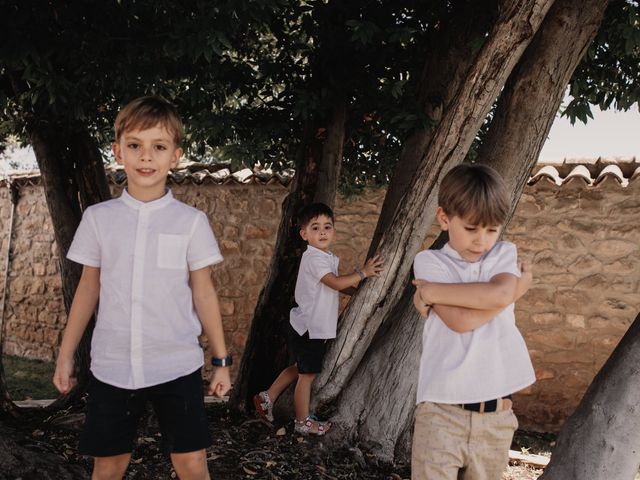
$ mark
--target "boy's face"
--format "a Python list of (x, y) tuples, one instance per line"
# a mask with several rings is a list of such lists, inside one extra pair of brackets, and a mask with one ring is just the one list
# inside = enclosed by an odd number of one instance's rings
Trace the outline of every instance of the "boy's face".
[(442, 230), (449, 232), (449, 244), (462, 258), (468, 262), (477, 262), (487, 252), (494, 246), (498, 239), (501, 229), (500, 225), (492, 226), (476, 225), (471, 223), (464, 218), (457, 216), (448, 216), (441, 207), (438, 207), (436, 217)]
[(162, 197), (165, 192), (166, 180), (169, 170), (177, 165), (183, 151), (175, 144), (173, 135), (163, 126), (159, 124), (152, 128), (141, 130), (132, 130), (123, 132), (119, 141), (112, 146), (117, 163), (124, 166), (127, 177), (127, 189), (130, 195), (142, 201), (149, 201)]
[(327, 252), (334, 238), (335, 232), (333, 221), (328, 217), (324, 215), (320, 215), (314, 218), (304, 227), (300, 231), (301, 236), (309, 245)]

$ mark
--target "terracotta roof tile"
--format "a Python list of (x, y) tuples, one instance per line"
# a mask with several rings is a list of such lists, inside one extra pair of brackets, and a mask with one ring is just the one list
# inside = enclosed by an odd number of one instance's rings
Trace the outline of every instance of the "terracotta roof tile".
[[(558, 188), (570, 185), (574, 188), (593, 188), (613, 180), (623, 188), (640, 181), (640, 163), (634, 158), (627, 161), (598, 159), (592, 160), (566, 161), (561, 164), (551, 164), (537, 163), (527, 184), (534, 185), (542, 181), (544, 184)], [(288, 187), (295, 173), (293, 169), (287, 169), (281, 172), (275, 172), (270, 169), (248, 168), (232, 172), (229, 165), (211, 165), (194, 162), (183, 162), (180, 167), (169, 174), (169, 183), (180, 185), (186, 182), (198, 185), (203, 184), (257, 184), (264, 185), (279, 184)], [(15, 182), (19, 185), (36, 185), (40, 183), (40, 175), (38, 171), (19, 173), (0, 180), (0, 186)], [(107, 167), (106, 173), (110, 182), (117, 185), (126, 185), (126, 176), (121, 166)]]

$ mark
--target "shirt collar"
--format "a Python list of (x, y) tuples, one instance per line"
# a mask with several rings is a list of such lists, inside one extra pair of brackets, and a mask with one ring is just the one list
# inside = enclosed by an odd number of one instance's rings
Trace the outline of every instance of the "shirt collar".
[(477, 263), (484, 259), (486, 253), (476, 262), (470, 262), (462, 257), (456, 250), (451, 247), (449, 243), (446, 243), (441, 250), (446, 255), (451, 258), (458, 261), (463, 262), (467, 264)]
[(120, 197), (120, 200), (128, 206), (136, 210), (154, 210), (165, 207), (167, 205), (173, 200), (173, 196), (171, 190), (167, 188), (165, 195), (157, 199), (150, 202), (143, 202), (136, 199), (129, 194), (126, 188), (124, 188)]
[(329, 251), (325, 251), (312, 246), (308, 244), (307, 246), (307, 250), (319, 252), (326, 255), (333, 256), (335, 255), (333, 253)]

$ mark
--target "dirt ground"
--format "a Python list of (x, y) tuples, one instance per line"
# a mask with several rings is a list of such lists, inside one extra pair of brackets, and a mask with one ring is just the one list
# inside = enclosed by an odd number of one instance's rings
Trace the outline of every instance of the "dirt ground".
[[(344, 448), (330, 454), (322, 438), (314, 437), (303, 438), (293, 433), (291, 426), (273, 427), (266, 422), (251, 415), (247, 416), (232, 413), (225, 404), (211, 404), (207, 406), (214, 443), (208, 451), (208, 462), (212, 478), (219, 480), (257, 479), (309, 480), (314, 479), (370, 479), (401, 480), (410, 478), (409, 465), (384, 464), (361, 447)], [(89, 459), (77, 455), (77, 441), (78, 429), (83, 420), (82, 413), (60, 412), (49, 417), (44, 412), (29, 411), (20, 422), (10, 425), (16, 433), (16, 441), (31, 450), (55, 454), (85, 470), (88, 478), (91, 466)], [(153, 419), (146, 419), (141, 426), (139, 440), (125, 480), (160, 480), (176, 478), (169, 461), (160, 451), (160, 437)], [(520, 450), (522, 445), (533, 453), (538, 453), (549, 446), (549, 436), (519, 432), (512, 448)], [(543, 471), (520, 465), (510, 465), (503, 475), (503, 480), (531, 480), (537, 478)]]

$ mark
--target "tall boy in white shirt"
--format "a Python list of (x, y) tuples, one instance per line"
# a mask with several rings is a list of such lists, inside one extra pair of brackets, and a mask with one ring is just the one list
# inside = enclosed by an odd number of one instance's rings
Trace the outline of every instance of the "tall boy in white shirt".
[(317, 435), (324, 435), (330, 428), (330, 422), (322, 422), (309, 413), (311, 386), (315, 377), (321, 370), (327, 340), (335, 338), (339, 303), (339, 291), (358, 286), (361, 280), (367, 277), (379, 275), (383, 268), (381, 259), (376, 256), (368, 260), (362, 269), (346, 275), (338, 275), (339, 258), (329, 251), (335, 235), (333, 211), (326, 205), (321, 203), (314, 203), (304, 208), (299, 215), (300, 236), (309, 244), (302, 256), (295, 287), (295, 298), (297, 305), (290, 313), (289, 339), (288, 346), (293, 364), (283, 370), (268, 390), (255, 395), (254, 402), (257, 412), (269, 421), (273, 420), (272, 410), (273, 404), (284, 390), (297, 379), (294, 395), (294, 403), (295, 415), (294, 428), (297, 433)]
[(80, 452), (94, 457), (93, 479), (122, 479), (130, 460), (138, 421), (148, 401), (152, 403), (160, 425), (164, 451), (168, 454), (180, 479), (209, 479), (205, 450), (211, 443), (204, 406), (201, 372), (203, 353), (197, 337), (204, 331), (208, 339), (215, 367), (208, 393), (223, 396), (231, 388), (228, 367), (231, 361), (226, 349), (218, 300), (210, 275), (210, 266), (223, 260), (218, 245), (204, 213), (174, 199), (165, 184), (169, 169), (176, 166), (181, 156), (182, 123), (174, 107), (160, 97), (142, 97), (131, 102), (120, 111), (116, 119), (113, 152), (127, 174), (127, 187), (120, 197), (90, 207), (85, 211), (68, 253), (68, 258), (83, 265), (83, 272), (73, 300), (58, 357), (53, 382), (60, 392), (67, 393), (75, 384), (73, 354), (99, 300), (99, 307), (91, 348), (91, 378), (88, 390), (87, 418), (80, 440)]
[(532, 277), (528, 266), (518, 266), (516, 246), (506, 241), (497, 242), (509, 209), (509, 199), (503, 182), (498, 173), (486, 166), (462, 164), (448, 172), (440, 186), (436, 217), (442, 229), (448, 232), (449, 241), (441, 250), (424, 250), (414, 258), (415, 290), (414, 304), (423, 317), (429, 315), (425, 323), (419, 376), (412, 455), (412, 480), (498, 480), (507, 464), (508, 452), (518, 422), (512, 410), (511, 394), (534, 383), (535, 376), (525, 343), (515, 324), (514, 303), (530, 286)]

